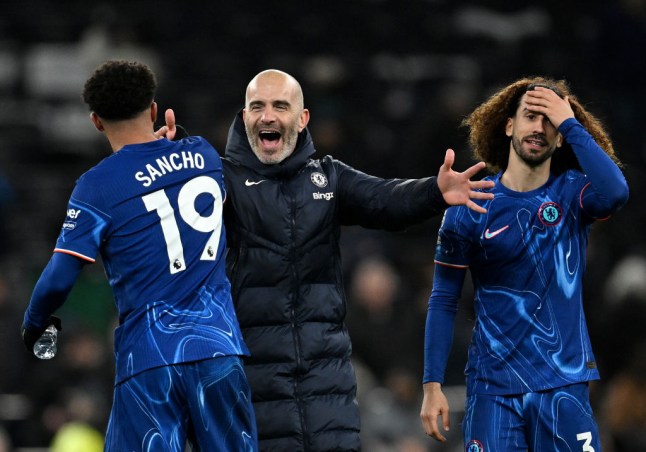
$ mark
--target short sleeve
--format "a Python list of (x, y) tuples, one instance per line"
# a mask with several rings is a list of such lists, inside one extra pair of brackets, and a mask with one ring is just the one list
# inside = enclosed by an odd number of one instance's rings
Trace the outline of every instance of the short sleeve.
[(96, 257), (99, 253), (99, 250), (109, 225), (109, 216), (97, 208), (88, 203), (83, 202), (75, 198), (78, 188), (78, 185), (68, 203), (67, 214), (55, 246), (54, 252), (59, 252), (69, 254), (80, 258), (89, 262), (95, 262)]
[(469, 214), (468, 209), (462, 206), (455, 206), (446, 210), (438, 235), (438, 239), (436, 247), (435, 263), (451, 267), (462, 268), (468, 268), (470, 263), (471, 248), (472, 244), (467, 231)]

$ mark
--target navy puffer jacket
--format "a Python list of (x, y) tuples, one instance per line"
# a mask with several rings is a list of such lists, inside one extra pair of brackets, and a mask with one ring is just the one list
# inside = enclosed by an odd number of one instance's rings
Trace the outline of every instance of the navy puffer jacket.
[(289, 158), (277, 165), (263, 165), (253, 153), (247, 139), (240, 113), (231, 125), (225, 155), (225, 182), (227, 193), (225, 216), (228, 244), (227, 265), (238, 319), (251, 356), (244, 364), (252, 390), (261, 451), (306, 451), (359, 450), (359, 412), (356, 400), (356, 380), (350, 360), (351, 344), (344, 322), (346, 310), (339, 242), (341, 225), (360, 225), (371, 228), (399, 229), (437, 214), (446, 207), (434, 178), (415, 180), (386, 180), (364, 174), (333, 158), (312, 159), (315, 150), (307, 128), (300, 134), (296, 150)]

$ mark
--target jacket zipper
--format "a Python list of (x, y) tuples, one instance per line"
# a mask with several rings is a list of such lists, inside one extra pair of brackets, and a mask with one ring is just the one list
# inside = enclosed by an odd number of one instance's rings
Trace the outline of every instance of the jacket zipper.
[[(296, 264), (298, 254), (294, 245), (294, 241), (296, 229), (296, 197), (291, 190), (287, 183), (283, 182), (284, 186), (289, 196), (291, 206), (290, 223), (290, 240), (289, 259), (293, 281), (292, 288), (292, 296), (291, 300), (292, 304), (290, 311), (292, 333), (295, 346), (296, 366), (296, 373), (294, 376), (294, 389), (301, 426), (303, 440), (307, 442), (307, 430), (303, 406), (303, 401), (300, 392), (299, 382), (301, 377), (300, 370), (303, 364), (300, 339), (298, 332), (295, 306), (299, 299), (299, 277)], [(303, 446), (306, 451), (309, 447), (305, 442)]]

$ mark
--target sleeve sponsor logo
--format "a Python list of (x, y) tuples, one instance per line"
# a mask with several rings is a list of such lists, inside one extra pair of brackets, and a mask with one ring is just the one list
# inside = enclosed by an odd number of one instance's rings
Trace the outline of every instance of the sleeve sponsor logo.
[(69, 208), (67, 211), (67, 216), (62, 226), (62, 230), (71, 230), (75, 229), (77, 222), (72, 220), (77, 220), (82, 211), (83, 210), (79, 209)]
[(79, 216), (81, 212), (81, 210), (79, 209), (68, 209), (67, 212), (67, 217), (71, 219), (77, 219)]

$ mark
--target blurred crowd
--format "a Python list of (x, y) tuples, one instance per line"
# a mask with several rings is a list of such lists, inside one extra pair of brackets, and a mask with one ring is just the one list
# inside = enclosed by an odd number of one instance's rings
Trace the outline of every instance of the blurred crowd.
[[(457, 151), (456, 168), (465, 169), (471, 161), (459, 120), (496, 88), (521, 76), (542, 74), (567, 79), (588, 108), (603, 120), (611, 133), (631, 189), (631, 200), (615, 218), (594, 225), (588, 252), (585, 306), (602, 379), (592, 385), (592, 396), (606, 452), (646, 451), (646, 250), (646, 203), (641, 202), (646, 166), (646, 145), (639, 132), (646, 123), (641, 113), (646, 102), (646, 0), (588, 1), (584, 6), (551, 0), (527, 5), (502, 1), (436, 0), (334, 0), (306, 3), (287, 0), (262, 5), (216, 2), (200, 5), (165, 1), (96, 2), (35, 0), (28, 2), (3, 2), (0, 22), (0, 284), (0, 452), (49, 450), (70, 452), (102, 450), (113, 382), (112, 335), (116, 319), (110, 292), (100, 263), (87, 267), (60, 315), (63, 319), (59, 353), (52, 361), (40, 362), (27, 353), (19, 338), (19, 327), (35, 281), (48, 260), (65, 215), (66, 203), (76, 177), (109, 153), (107, 144), (91, 125), (79, 97), (83, 82), (96, 65), (108, 58), (138, 59), (150, 65), (159, 76), (158, 103), (161, 109), (174, 108), (179, 123), (223, 151), (228, 126), (243, 104), (246, 82), (262, 68), (284, 69), (301, 81), (312, 117), (310, 127), (319, 156), (330, 154), (359, 169), (383, 177), (421, 177), (435, 175), (449, 146)], [(432, 283), (434, 248), (439, 218), (397, 234), (347, 227), (343, 237), (349, 328), (353, 343), (365, 451), (461, 451), (459, 408), (464, 397), (463, 370), (473, 319), (469, 289), (464, 291), (446, 383), (453, 412), (448, 444), (433, 443), (423, 433), (419, 419), (426, 306)]]

